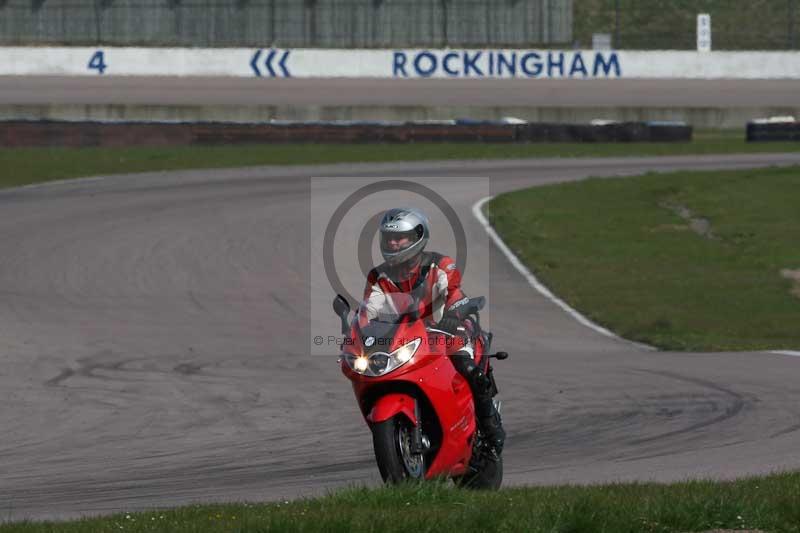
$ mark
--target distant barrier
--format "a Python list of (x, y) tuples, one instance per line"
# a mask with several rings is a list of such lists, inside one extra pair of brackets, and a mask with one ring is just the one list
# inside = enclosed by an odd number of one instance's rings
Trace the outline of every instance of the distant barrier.
[(553, 124), (547, 123), (531, 123), (517, 126), (517, 141), (522, 142), (686, 142), (692, 139), (692, 126), (680, 123), (621, 122), (599, 125)]
[(268, 144), (300, 142), (321, 143), (400, 143), (427, 142), (483, 142), (506, 143), (555, 142), (672, 142), (691, 141), (692, 127), (681, 124), (642, 123), (617, 123), (598, 125), (543, 124), (537, 123), (510, 124), (493, 122), (393, 123), (278, 123), (256, 124), (214, 123), (119, 123), (32, 121), (0, 121), (0, 146), (9, 147), (38, 146), (63, 146), (78, 147), (101, 146), (169, 145)]
[(0, 42), (4, 45), (61, 45), (148, 46), (235, 47), (272, 45), (279, 47), (370, 48), (407, 47), (530, 46), (536, 43), (572, 43), (572, 0), (46, 0), (0, 0)]
[(746, 139), (751, 142), (766, 141), (800, 141), (800, 123), (792, 119), (790, 120), (756, 120), (748, 122), (746, 129)]

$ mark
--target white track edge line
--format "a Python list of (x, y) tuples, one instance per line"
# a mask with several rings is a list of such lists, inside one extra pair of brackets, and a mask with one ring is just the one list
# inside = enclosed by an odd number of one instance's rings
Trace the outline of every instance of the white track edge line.
[(778, 355), (793, 356), (800, 357), (800, 351), (788, 350), (776, 350), (774, 351), (770, 351), (766, 353), (768, 353)]
[(62, 179), (22, 185), (17, 188), (22, 189), (33, 189), (44, 188), (52, 186), (71, 185), (80, 185), (84, 183), (88, 183), (105, 180), (107, 176), (90, 176), (88, 177), (82, 177)]
[(475, 203), (472, 209), (474, 215), (495, 244), (503, 253), (509, 261), (534, 289), (563, 310), (581, 324), (605, 336), (633, 345), (645, 350), (656, 351), (655, 347), (622, 338), (609, 330), (593, 322), (555, 295), (537, 279), (535, 275), (527, 268), (498, 235), (483, 213), (482, 207), (495, 196), (488, 196)]

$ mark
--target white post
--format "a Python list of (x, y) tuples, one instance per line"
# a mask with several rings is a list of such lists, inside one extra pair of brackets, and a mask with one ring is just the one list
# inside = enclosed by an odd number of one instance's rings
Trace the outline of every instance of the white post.
[(700, 52), (710, 52), (712, 39), (711, 34), (711, 20), (709, 14), (697, 14), (697, 50)]

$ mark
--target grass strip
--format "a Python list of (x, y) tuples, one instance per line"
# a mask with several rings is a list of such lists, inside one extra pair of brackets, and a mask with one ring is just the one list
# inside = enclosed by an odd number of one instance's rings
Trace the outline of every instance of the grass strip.
[(198, 505), (162, 511), (120, 514), (107, 517), (64, 522), (33, 522), (5, 524), (0, 529), (5, 533), (161, 532), (262, 532), (271, 531), (330, 532), (495, 532), (516, 531), (539, 532), (626, 532), (706, 531), (721, 529), (782, 531), (800, 531), (800, 474), (792, 473), (728, 482), (694, 481), (670, 484), (643, 483), (578, 486), (515, 488), (492, 492), (474, 492), (435, 483), (376, 489), (355, 488), (340, 491), (324, 498), (265, 504)]
[(434, 143), (397, 145), (392, 144), (357, 145), (351, 144), (311, 144), (163, 147), (95, 148), (0, 148), (0, 187), (10, 187), (41, 182), (96, 175), (201, 168), (216, 168), (267, 165), (280, 165), (461, 159), (610, 157), (708, 154), (782, 152), (800, 151), (800, 143), (783, 142), (769, 143), (746, 143), (740, 131), (699, 131), (691, 143), (595, 143), (476, 144)]
[(595, 321), (625, 337), (670, 350), (714, 351), (800, 348), (800, 247), (796, 246), (800, 220), (800, 167), (755, 170), (653, 174), (631, 178), (596, 179), (502, 194), (488, 204), (486, 213), (507, 244), (540, 279), (571, 305)]
[(778, 2), (770, 0), (671, 0), (665, 3), (652, 0), (581, 0), (573, 3), (573, 38), (582, 49), (591, 48), (593, 33), (620, 34), (614, 44), (615, 49), (650, 50), (696, 50), (696, 17), (698, 13), (709, 13), (712, 20), (713, 42), (714, 50), (784, 50), (794, 48), (794, 44), (800, 37), (800, 14), (792, 2)]

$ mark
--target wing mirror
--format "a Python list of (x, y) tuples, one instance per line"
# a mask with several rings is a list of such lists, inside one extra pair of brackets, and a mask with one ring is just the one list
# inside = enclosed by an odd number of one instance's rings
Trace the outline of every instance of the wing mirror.
[(340, 317), (342, 331), (343, 335), (349, 331), (348, 318), (351, 309), (347, 300), (341, 295), (337, 295), (334, 299), (332, 304), (334, 312)]

